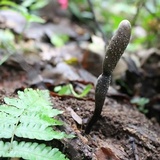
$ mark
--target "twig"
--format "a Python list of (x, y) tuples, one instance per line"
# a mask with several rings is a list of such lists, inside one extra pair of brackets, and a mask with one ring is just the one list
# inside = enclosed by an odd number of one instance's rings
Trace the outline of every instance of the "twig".
[(157, 17), (158, 18), (156, 14), (150, 11), (150, 9), (145, 5), (144, 6), (145, 8), (153, 17)]
[(91, 10), (93, 17), (94, 22), (97, 28), (102, 35), (103, 41), (104, 39), (105, 44), (107, 44), (107, 41), (106, 36), (103, 31), (98, 22), (96, 18), (94, 9), (92, 8), (94, 8), (92, 3), (91, 0), (87, 0)]
[(139, 160), (138, 152), (137, 147), (135, 141), (136, 140), (132, 137), (130, 137), (129, 140), (130, 144), (131, 142), (131, 147), (133, 152), (134, 158), (135, 160)]
[(141, 1), (141, 0), (137, 3), (137, 10), (135, 15), (134, 16), (131, 24), (133, 25), (131, 26), (135, 26), (136, 22), (137, 19), (142, 7), (144, 6), (145, 0)]

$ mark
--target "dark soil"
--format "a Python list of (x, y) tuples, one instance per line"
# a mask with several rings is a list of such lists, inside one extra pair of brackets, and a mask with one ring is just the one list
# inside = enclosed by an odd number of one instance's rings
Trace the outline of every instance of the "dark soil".
[[(156, 160), (160, 159), (160, 136), (159, 138), (160, 130), (159, 125), (146, 119), (146, 117), (142, 114), (135, 108), (129, 104), (120, 104), (113, 99), (106, 98), (106, 101), (101, 118), (93, 128), (92, 132), (88, 135), (83, 134), (84, 130), (83, 129), (84, 126), (79, 126), (73, 119), (71, 115), (67, 110), (68, 107), (70, 107), (83, 119), (84, 123), (92, 114), (94, 107), (94, 102), (78, 100), (74, 99), (65, 99), (61, 100), (57, 98), (53, 98), (54, 107), (64, 110), (64, 114), (63, 120), (67, 123), (66, 130), (71, 127), (72, 133), (76, 133), (77, 137), (73, 140), (66, 142), (70, 144), (74, 149), (73, 153), (71, 153), (71, 159), (105, 159), (138, 160), (150, 160), (148, 159)], [(77, 157), (74, 156), (77, 151)]]

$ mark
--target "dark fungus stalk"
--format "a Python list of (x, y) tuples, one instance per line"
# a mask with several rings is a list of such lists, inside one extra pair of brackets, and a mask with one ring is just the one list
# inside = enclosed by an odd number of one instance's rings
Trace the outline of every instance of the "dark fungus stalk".
[(131, 26), (129, 21), (127, 20), (123, 20), (119, 25), (118, 29), (115, 34), (112, 38), (106, 51), (106, 54), (103, 63), (103, 72), (98, 78), (96, 86), (95, 95), (95, 109), (93, 115), (89, 121), (86, 127), (85, 132), (87, 134), (89, 134), (93, 125), (94, 125), (99, 118), (103, 107), (105, 98), (108, 90), (111, 79), (111, 75), (117, 63), (122, 55), (128, 44), (130, 39), (131, 31)]

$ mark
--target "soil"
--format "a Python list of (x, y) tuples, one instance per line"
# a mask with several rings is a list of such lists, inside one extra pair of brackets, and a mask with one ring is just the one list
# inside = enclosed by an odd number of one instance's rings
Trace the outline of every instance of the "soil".
[[(129, 160), (147, 160), (149, 159), (156, 160), (160, 159), (160, 143), (159, 139), (160, 129), (158, 125), (146, 119), (146, 117), (130, 105), (125, 103), (126, 104), (118, 103), (114, 99), (106, 98), (106, 101), (101, 118), (93, 128), (92, 132), (88, 135), (83, 134), (84, 132), (83, 127), (78, 125), (73, 119), (71, 115), (67, 110), (68, 107), (70, 107), (83, 119), (84, 123), (91, 116), (94, 109), (94, 102), (87, 101), (74, 99), (65, 99), (61, 100), (57, 98), (53, 98), (53, 102), (55, 107), (64, 110), (64, 115), (63, 120), (67, 123), (66, 130), (71, 127), (72, 132), (76, 134), (77, 138), (67, 142), (74, 148), (73, 155), (71, 155), (71, 159), (98, 159)], [(76, 151), (78, 153), (75, 155)]]
[[(64, 126), (57, 129), (65, 131), (76, 135), (76, 137), (72, 139), (66, 139), (60, 142), (61, 146), (61, 150), (67, 155), (69, 159), (74, 160), (160, 160), (160, 128), (158, 123), (154, 119), (150, 120), (146, 118), (143, 114), (138, 111), (136, 107), (130, 104), (128, 100), (122, 98), (118, 100), (112, 97), (106, 97), (105, 105), (104, 105), (102, 114), (100, 118), (93, 128), (89, 135), (84, 134), (84, 130), (87, 122), (93, 113), (94, 107), (94, 101), (89, 99), (79, 99), (72, 97), (55, 97), (51, 92), (51, 98), (53, 103), (53, 107), (63, 110), (65, 112), (59, 118), (65, 122)], [(11, 69), (6, 66), (2, 66), (0, 69), (0, 101), (3, 102), (3, 98), (7, 96), (14, 96), (16, 90), (19, 88), (27, 87), (27, 84), (25, 82), (25, 72)]]

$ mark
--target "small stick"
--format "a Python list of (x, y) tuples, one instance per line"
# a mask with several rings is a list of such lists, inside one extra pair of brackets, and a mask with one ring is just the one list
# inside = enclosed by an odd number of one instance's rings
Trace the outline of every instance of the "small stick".
[(90, 0), (88, 0), (88, 3), (90, 7), (93, 17), (93, 19), (95, 23), (95, 25), (96, 25), (98, 30), (99, 30), (102, 35), (102, 37), (105, 43), (107, 43), (107, 40), (105, 34), (99, 24), (96, 18), (95, 12), (93, 8), (94, 8), (93, 5), (92, 1)]
[(131, 144), (132, 150), (134, 155), (134, 159), (137, 160), (139, 160), (138, 152), (135, 142), (135, 140), (132, 136), (131, 138), (130, 136), (129, 141)]

